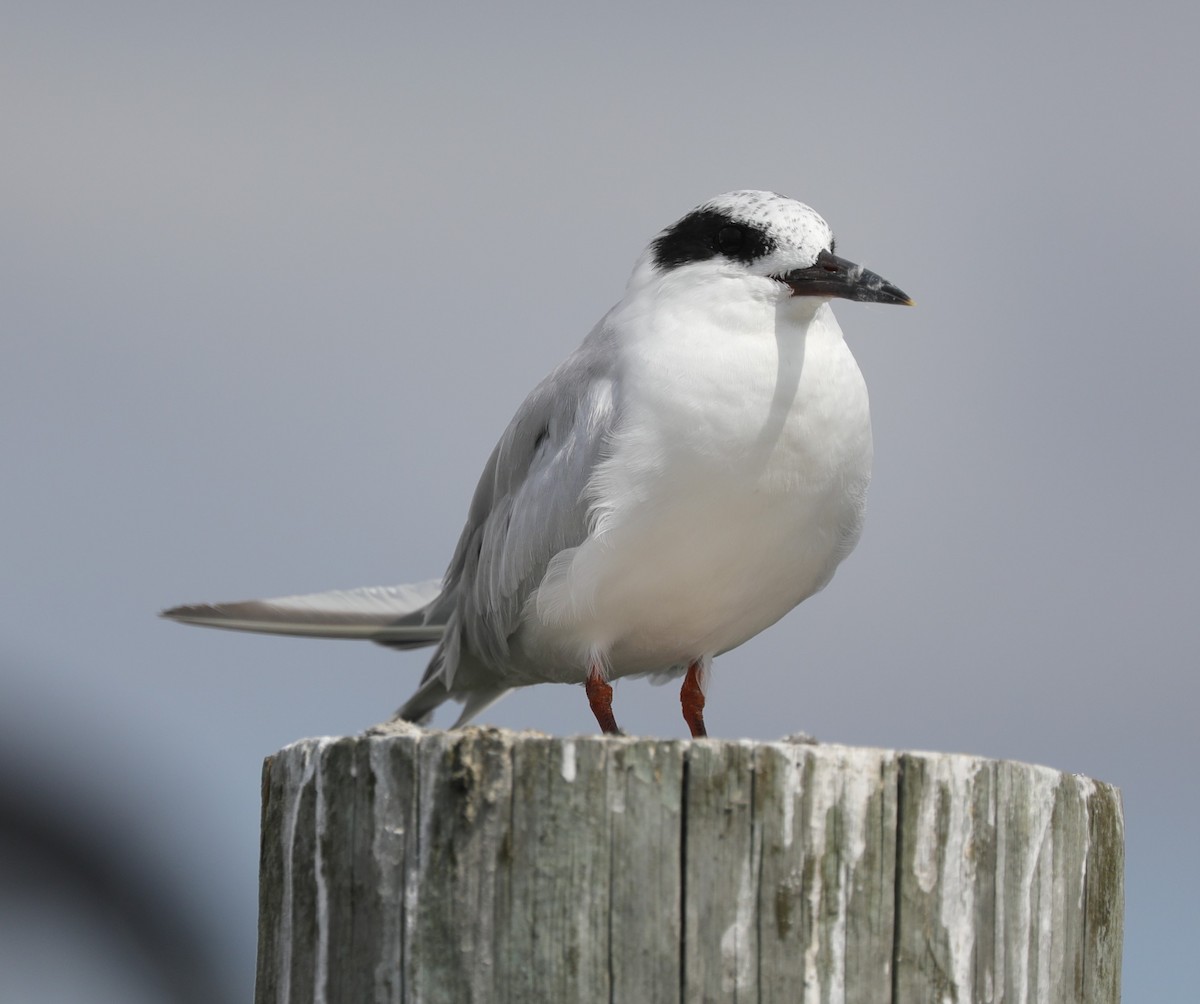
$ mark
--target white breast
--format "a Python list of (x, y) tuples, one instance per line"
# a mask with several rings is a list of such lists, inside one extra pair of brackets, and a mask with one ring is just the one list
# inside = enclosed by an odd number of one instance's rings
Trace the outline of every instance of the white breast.
[(824, 585), (858, 540), (870, 472), (872, 449), (866, 386), (829, 307), (822, 303), (812, 312), (780, 317), (775, 309), (719, 326), (680, 319), (648, 329), (623, 360), (622, 418), (612, 453), (588, 485), (594, 531), (584, 544), (556, 558), (535, 596), (536, 615), (527, 626), (526, 651), (540, 651), (572, 680), (590, 652), (605, 652), (613, 677), (663, 668), (732, 649), (765, 628)]

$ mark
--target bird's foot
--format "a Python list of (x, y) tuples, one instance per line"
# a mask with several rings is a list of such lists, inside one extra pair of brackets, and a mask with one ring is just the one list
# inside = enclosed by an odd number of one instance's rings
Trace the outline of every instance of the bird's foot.
[(704, 683), (704, 668), (700, 660), (689, 664), (680, 693), (680, 699), (684, 718), (694, 739), (708, 736), (703, 716), (705, 704)]
[(613, 688), (607, 681), (599, 664), (593, 662), (585, 681), (585, 688), (591, 709), (603, 733), (611, 735), (618, 735), (622, 734), (616, 722), (612, 709)]

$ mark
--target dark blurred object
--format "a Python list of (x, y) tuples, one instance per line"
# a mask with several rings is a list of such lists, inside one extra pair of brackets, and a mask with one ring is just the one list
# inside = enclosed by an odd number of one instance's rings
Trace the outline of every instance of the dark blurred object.
[(217, 981), (199, 926), (188, 914), (174, 888), (137, 856), (137, 840), (115, 840), (111, 824), (98, 827), (86, 804), (92, 799), (75, 797), (72, 783), (61, 783), (41, 765), (36, 790), (25, 778), (14, 775), (11, 760), (5, 758), (0, 775), (0, 984), (0, 998), (7, 1000), (78, 1000), (96, 1004), (106, 1001), (162, 1001), (183, 1004), (212, 1004), (226, 998)]

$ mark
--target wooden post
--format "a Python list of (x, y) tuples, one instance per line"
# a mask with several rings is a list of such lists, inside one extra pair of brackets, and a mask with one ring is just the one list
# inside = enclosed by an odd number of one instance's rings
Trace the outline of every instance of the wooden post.
[(476, 728), (444, 733), (401, 725), (350, 738), (304, 740), (267, 759), (264, 774), (257, 1004), (588, 1002), (644, 1004), (710, 1002), (1088, 1002), (1119, 1001), (1123, 897), (1123, 825), (1119, 792), (1110, 785), (1040, 767), (973, 757), (780, 742), (655, 740), (596, 736), (570, 739)]

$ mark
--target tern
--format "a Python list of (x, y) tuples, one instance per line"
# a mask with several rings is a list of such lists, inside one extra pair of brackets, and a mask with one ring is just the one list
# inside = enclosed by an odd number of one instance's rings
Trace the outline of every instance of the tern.
[(459, 726), (513, 688), (545, 682), (582, 683), (601, 731), (617, 734), (610, 680), (628, 676), (684, 677), (679, 700), (692, 737), (705, 736), (705, 688), (713, 659), (758, 634), (826, 585), (860, 537), (873, 456), (867, 387), (830, 307), (830, 299), (909, 305), (912, 299), (878, 275), (836, 255), (832, 229), (810, 206), (772, 192), (742, 190), (716, 196), (658, 233), (638, 259), (623, 296), (571, 355), (528, 395), (487, 460), (450, 565), (439, 581), (167, 609), (162, 616), (191, 624), (277, 634), (366, 639), (398, 649), (437, 645), (419, 686), (395, 717), (422, 723), (447, 699), (463, 703)]

